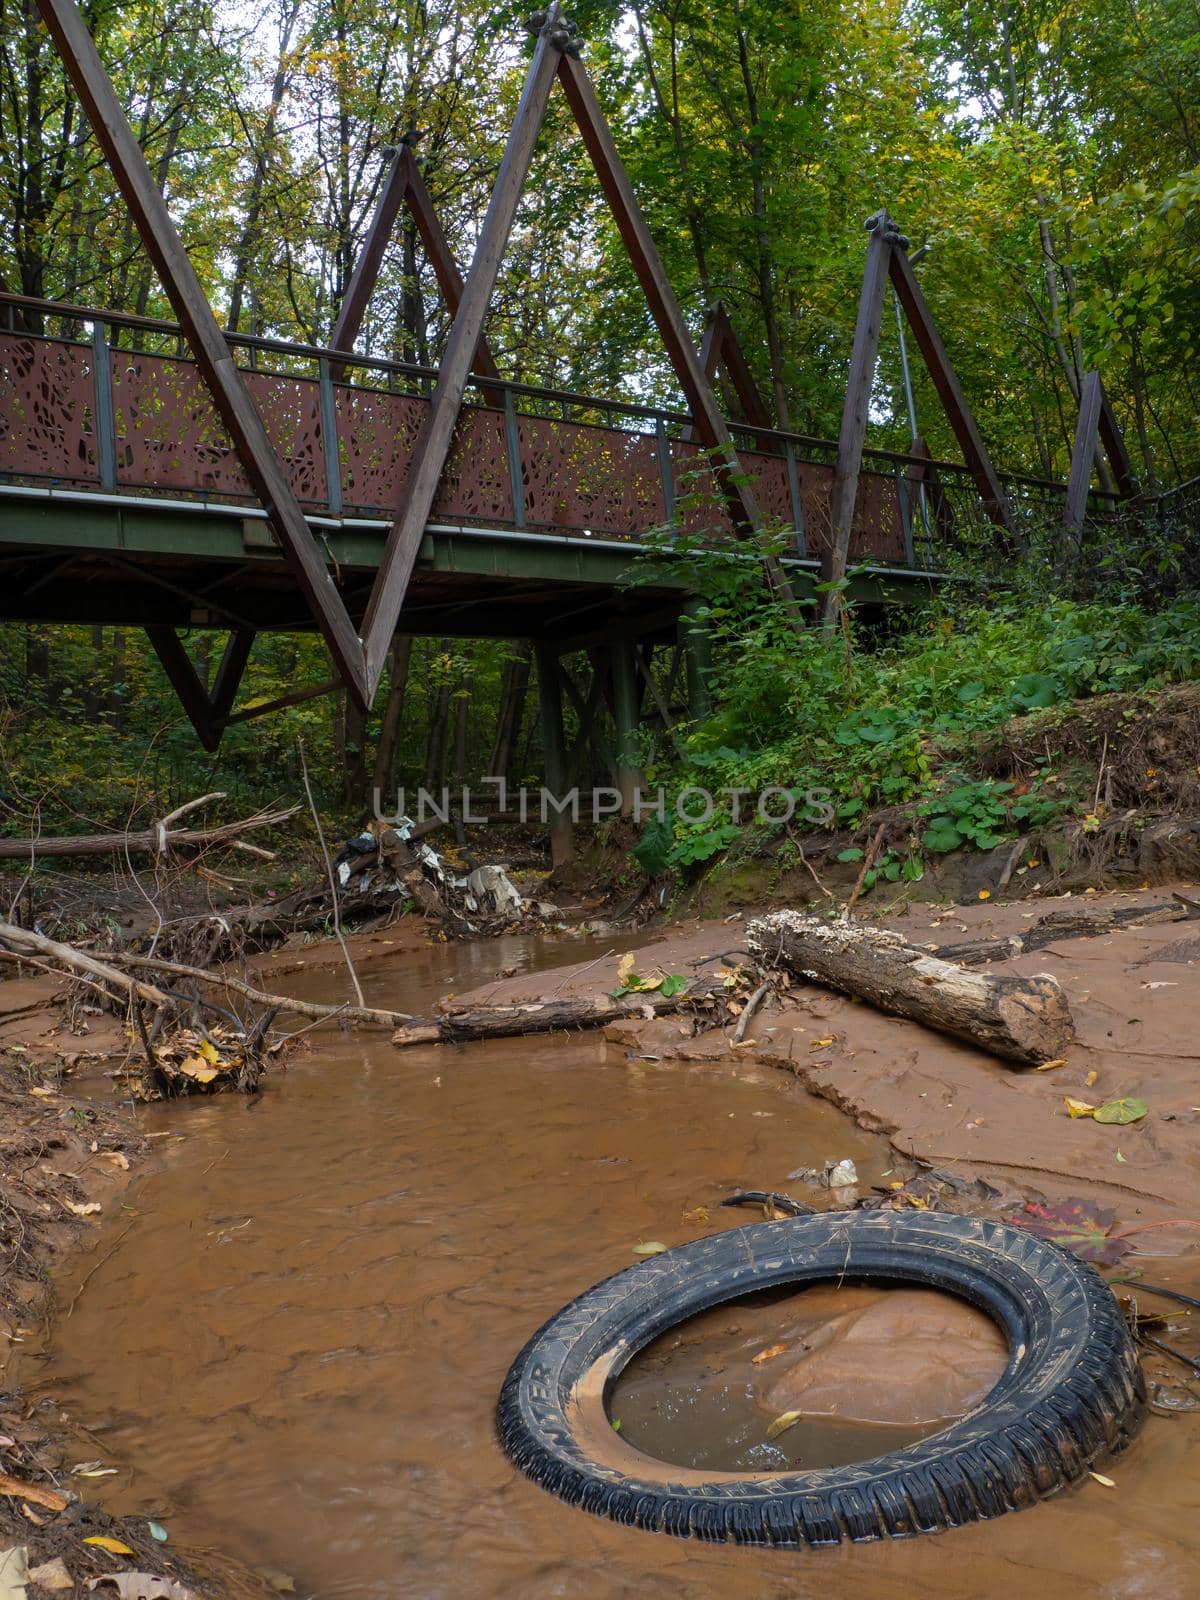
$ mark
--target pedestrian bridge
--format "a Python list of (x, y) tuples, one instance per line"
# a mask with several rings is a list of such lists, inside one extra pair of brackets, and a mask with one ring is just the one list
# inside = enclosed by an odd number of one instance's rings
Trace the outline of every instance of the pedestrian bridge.
[[(147, 317), (0, 295), (0, 554), (10, 574), (2, 609), (8, 618), (64, 622), (306, 628), (314, 624), (177, 325)], [(733, 540), (726, 503), (685, 413), (476, 376), (471, 381), (400, 622), (401, 632), (584, 639), (619, 615), (636, 626), (679, 606), (671, 582), (630, 588), (622, 582), (634, 550), (664, 538)], [(365, 603), (437, 375), (432, 369), (252, 336), (228, 335), (228, 343), (318, 545), (354, 616)], [(923, 591), (965, 529), (987, 525), (976, 487), (965, 468), (920, 457), (868, 451), (857, 495), (851, 554), (864, 596)], [(827, 550), (836, 445), (790, 432), (732, 423), (739, 459), (802, 594)], [(1004, 480), (1012, 499), (1062, 501), (1063, 487), (1030, 479)]]

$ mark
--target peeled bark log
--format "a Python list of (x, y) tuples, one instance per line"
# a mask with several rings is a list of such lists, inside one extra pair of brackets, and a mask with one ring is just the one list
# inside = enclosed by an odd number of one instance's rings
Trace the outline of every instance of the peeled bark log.
[(1073, 1037), (1073, 1023), (1065, 995), (1053, 976), (999, 977), (970, 972), (906, 943), (899, 935), (874, 926), (832, 924), (810, 915), (785, 910), (751, 922), (746, 929), (747, 946), (764, 967), (783, 966), (792, 973), (860, 998), (886, 1012), (904, 1016), (977, 1045), (1006, 1060), (1030, 1067), (1062, 1056)]
[(615, 1000), (602, 992), (593, 996), (447, 1009), (440, 1015), (416, 1019), (397, 1030), (391, 1040), (397, 1047), (442, 1042), (463, 1042), (489, 1038), (601, 1027), (622, 1018), (673, 1013), (724, 991), (723, 981), (703, 979), (693, 982), (686, 991), (667, 997), (652, 991), (637, 992)]

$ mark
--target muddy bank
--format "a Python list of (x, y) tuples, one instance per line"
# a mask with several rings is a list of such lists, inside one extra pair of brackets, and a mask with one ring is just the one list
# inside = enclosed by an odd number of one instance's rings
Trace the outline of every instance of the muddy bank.
[[(144, 1137), (128, 1113), (101, 1099), (76, 1099), (63, 1084), (63, 1075), (10, 1041), (23, 1027), (48, 1046), (54, 1029), (66, 1030), (55, 1008), (56, 980), (38, 978), (0, 984), (0, 1268), (0, 1548), (24, 1547), (31, 1593), (83, 1592), (88, 1580), (119, 1571), (138, 1571), (187, 1584), (193, 1592), (252, 1597), (266, 1593), (260, 1586), (245, 1586), (232, 1568), (175, 1556), (150, 1530), (157, 1508), (149, 1501), (138, 1513), (114, 1516), (89, 1500), (97, 1471), (95, 1439), (74, 1432), (52, 1393), (34, 1399), (12, 1383), (11, 1368), (26, 1349), (41, 1346), (56, 1277), (78, 1258), (84, 1262), (80, 1293), (111, 1247), (136, 1216), (125, 1200), (130, 1183), (154, 1164), (155, 1139)], [(77, 1295), (54, 1308), (59, 1319), (73, 1316)], [(92, 1542), (97, 1539), (115, 1541), (129, 1553), (123, 1556)]]
[[(1013, 1072), (987, 1053), (815, 986), (795, 990), (782, 1009), (761, 1009), (735, 1048), (730, 1027), (697, 1035), (685, 1016), (621, 1020), (605, 1029), (609, 1044), (633, 1057), (720, 1064), (735, 1072), (751, 1053), (757, 1064), (782, 1068), (909, 1157), (1025, 1193), (1085, 1195), (1133, 1222), (1194, 1215), (1200, 1188), (1196, 1021), (1200, 999), (1200, 938), (1190, 923), (1126, 929), (1098, 938), (1061, 940), (1033, 954), (983, 969), (1023, 974), (1051, 972), (1067, 992), (1078, 1034), (1062, 1066), (1045, 1072)], [(666, 973), (708, 974), (749, 961), (738, 919), (674, 925), (643, 947), (638, 966)], [(1038, 900), (1036, 912), (1025, 905), (980, 903), (948, 910), (914, 905), (903, 917), (882, 920), (917, 945), (1020, 931), (1045, 911), (1071, 902)], [(1151, 1109), (1143, 1121), (1121, 1128), (1067, 1115), (1067, 1096), (1096, 1104), (1126, 1096), (1142, 1096)], [(553, 987), (559, 998), (605, 991), (615, 982), (615, 962), (562, 968)], [(543, 982), (516, 976), (455, 997), (455, 1004), (518, 1002), (545, 996)], [(1130, 906), (1162, 899), (1161, 891), (1086, 896), (1087, 905)], [(1159, 1230), (1155, 1249), (1185, 1248), (1200, 1241), (1196, 1230)]]

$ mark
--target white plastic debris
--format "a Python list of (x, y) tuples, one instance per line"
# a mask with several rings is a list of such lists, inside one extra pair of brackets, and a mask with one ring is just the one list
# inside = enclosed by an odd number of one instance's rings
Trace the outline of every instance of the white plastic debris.
[(843, 1159), (828, 1169), (828, 1183), (830, 1188), (845, 1187), (857, 1185), (858, 1181), (858, 1176), (854, 1162), (848, 1159)]

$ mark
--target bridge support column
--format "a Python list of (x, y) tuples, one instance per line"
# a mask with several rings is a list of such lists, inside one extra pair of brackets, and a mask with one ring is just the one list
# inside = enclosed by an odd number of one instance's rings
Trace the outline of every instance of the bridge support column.
[(710, 714), (712, 706), (708, 677), (711, 670), (711, 643), (706, 623), (700, 614), (705, 603), (694, 597), (685, 603), (678, 629), (679, 639), (684, 648), (688, 708), (693, 719), (702, 720)]
[(613, 642), (610, 648), (613, 680), (613, 707), (616, 732), (617, 787), (621, 797), (621, 816), (630, 816), (633, 811), (635, 797), (642, 784), (642, 776), (638, 762), (638, 729), (640, 721), (640, 688), (634, 652), (638, 645), (631, 637), (622, 633)]
[[(544, 759), (544, 787), (559, 805), (564, 801), (568, 786), (563, 716), (563, 676), (556, 648), (547, 641), (536, 641), (535, 648)], [(551, 863), (554, 868), (565, 865), (574, 858), (574, 822), (571, 809), (558, 810), (552, 806), (549, 810)]]

